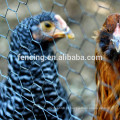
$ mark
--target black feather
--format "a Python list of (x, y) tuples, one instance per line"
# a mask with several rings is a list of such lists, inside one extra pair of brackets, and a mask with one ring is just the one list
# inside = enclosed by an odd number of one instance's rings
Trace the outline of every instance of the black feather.
[(0, 119), (7, 120), (12, 119), (19, 120), (23, 119), (27, 120), (31, 120), (35, 119), (40, 120), (46, 120), (44, 119), (53, 120), (61, 119), (65, 120), (72, 119), (72, 110), (66, 91), (63, 87), (60, 82), (57, 74), (58, 70), (57, 61), (45, 60), (44, 62), (38, 61), (29, 61), (31, 60), (26, 61), (18, 60), (18, 55), (43, 55), (46, 57), (49, 55), (54, 56), (54, 53), (50, 46), (49, 42), (39, 43), (35, 43), (37, 42), (33, 41), (31, 36), (30, 29), (33, 25), (37, 25), (38, 24), (42, 21), (51, 20), (49, 21), (57, 22), (55, 18), (54, 19), (55, 13), (45, 12), (42, 13), (42, 14), (35, 16), (31, 18), (27, 18), (20, 23), (14, 30), (14, 31), (11, 36), (11, 50), (8, 57), (9, 59), (9, 64), (8, 77), (9, 77), (5, 82), (1, 83), (0, 84)]

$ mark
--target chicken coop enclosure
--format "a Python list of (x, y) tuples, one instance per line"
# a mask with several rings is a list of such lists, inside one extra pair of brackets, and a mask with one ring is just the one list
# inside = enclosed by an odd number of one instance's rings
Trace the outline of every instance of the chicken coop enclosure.
[[(94, 31), (100, 29), (106, 18), (106, 17), (112, 13), (120, 12), (120, 0), (0, 0), (0, 81), (3, 81), (8, 78), (8, 68), (9, 64), (8, 59), (9, 52), (11, 51), (10, 44), (10, 36), (16, 26), (23, 20), (27, 17), (31, 17), (38, 14), (42, 13), (44, 11), (50, 11), (60, 15), (67, 23), (70, 28), (75, 35), (75, 40), (64, 38), (54, 44), (53, 48), (56, 56), (65, 55), (69, 54), (70, 56), (74, 55), (85, 56), (85, 57), (90, 56), (94, 56), (95, 52), (96, 41), (91, 37), (94, 36)], [(68, 94), (68, 98), (72, 105), (72, 108), (74, 112), (73, 117), (77, 120), (92, 120), (94, 113), (96, 94), (95, 70), (94, 60), (58, 60), (58, 72), (59, 80), (66, 90)], [(2, 92), (1, 88), (0, 92)]]

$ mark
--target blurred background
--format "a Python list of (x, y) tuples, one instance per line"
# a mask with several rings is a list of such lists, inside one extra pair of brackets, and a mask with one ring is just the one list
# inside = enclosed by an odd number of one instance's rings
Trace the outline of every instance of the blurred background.
[[(7, 76), (7, 69), (8, 63), (6, 59), (9, 53), (9, 44), (10, 40), (9, 37), (11, 33), (11, 30), (13, 30), (15, 26), (21, 22), (24, 18), (39, 14), (44, 10), (47, 11), (53, 11), (56, 13), (61, 15), (67, 22), (70, 28), (71, 28), (75, 35), (75, 40), (70, 40), (64, 39), (60, 41), (55, 44), (54, 48), (53, 48), (57, 56), (65, 54), (73, 55), (77, 54), (81, 56), (82, 55), (86, 56), (84, 57), (90, 56), (94, 56), (95, 46), (95, 40), (92, 39), (93, 34), (94, 36), (94, 31), (100, 29), (106, 18), (106, 17), (112, 13), (119, 12), (120, 10), (120, 0), (0, 0), (0, 80), (6, 79), (3, 77)], [(91, 120), (93, 115), (95, 105), (96, 91), (95, 76), (95, 72), (94, 61), (92, 60), (87, 61), (89, 60), (84, 61), (80, 60), (79, 61), (73, 60), (69, 61), (63, 60), (62, 61), (58, 61), (59, 65), (59, 77), (61, 82), (67, 90), (69, 95), (69, 98), (72, 104), (74, 110), (74, 114), (80, 118), (84, 120)]]

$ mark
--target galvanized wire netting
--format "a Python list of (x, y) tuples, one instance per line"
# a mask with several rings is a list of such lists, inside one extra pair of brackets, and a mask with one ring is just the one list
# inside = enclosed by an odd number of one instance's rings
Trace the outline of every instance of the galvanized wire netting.
[[(103, 23), (107, 15), (111, 13), (119, 11), (120, 1), (118, 0), (115, 1), (111, 0), (55, 0), (4, 0), (0, 0), (0, 80), (4, 80), (7, 78), (8, 60), (7, 56), (8, 56), (10, 49), (10, 35), (13, 30), (17, 24), (19, 24), (24, 18), (39, 14), (43, 11), (53, 11), (58, 14), (59, 14), (65, 19), (75, 35), (75, 39), (74, 41), (72, 40), (64, 39), (55, 44), (54, 48), (53, 48), (57, 56), (65, 54), (74, 55), (76, 54), (80, 56), (94, 56), (95, 46), (95, 41), (90, 37), (93, 36), (93, 31), (96, 30), (100, 29), (100, 27)], [(91, 120), (94, 115), (95, 102), (96, 94), (95, 73), (94, 60), (83, 60), (85, 61), (79, 60), (80, 61), (72, 60), (61, 60), (63, 61), (58, 61), (59, 67), (59, 78), (62, 84), (66, 89), (68, 93), (74, 112), (74, 115), (78, 117), (78, 119)]]

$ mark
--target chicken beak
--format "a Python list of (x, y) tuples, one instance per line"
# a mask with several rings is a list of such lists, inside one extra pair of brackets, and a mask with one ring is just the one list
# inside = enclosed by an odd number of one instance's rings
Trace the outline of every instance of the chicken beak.
[(53, 35), (54, 40), (55, 39), (60, 38), (62, 38), (75, 39), (75, 35), (74, 34), (70, 29), (66, 32), (61, 30), (56, 29)]
[(113, 34), (113, 39), (110, 41), (112, 41), (117, 52), (120, 52), (120, 26), (118, 22), (117, 25)]
[[(59, 24), (58, 24), (58, 26), (57, 26), (58, 28), (57, 27), (54, 33), (53, 37), (55, 39), (55, 38), (65, 38), (65, 37), (69, 39), (75, 39), (75, 36), (69, 27), (68, 27), (67, 23), (63, 19), (60, 15), (55, 15), (55, 18), (58, 21)], [(60, 28), (60, 29), (59, 29)]]
[(74, 33), (70, 30), (66, 35), (69, 39), (75, 39), (75, 37)]

